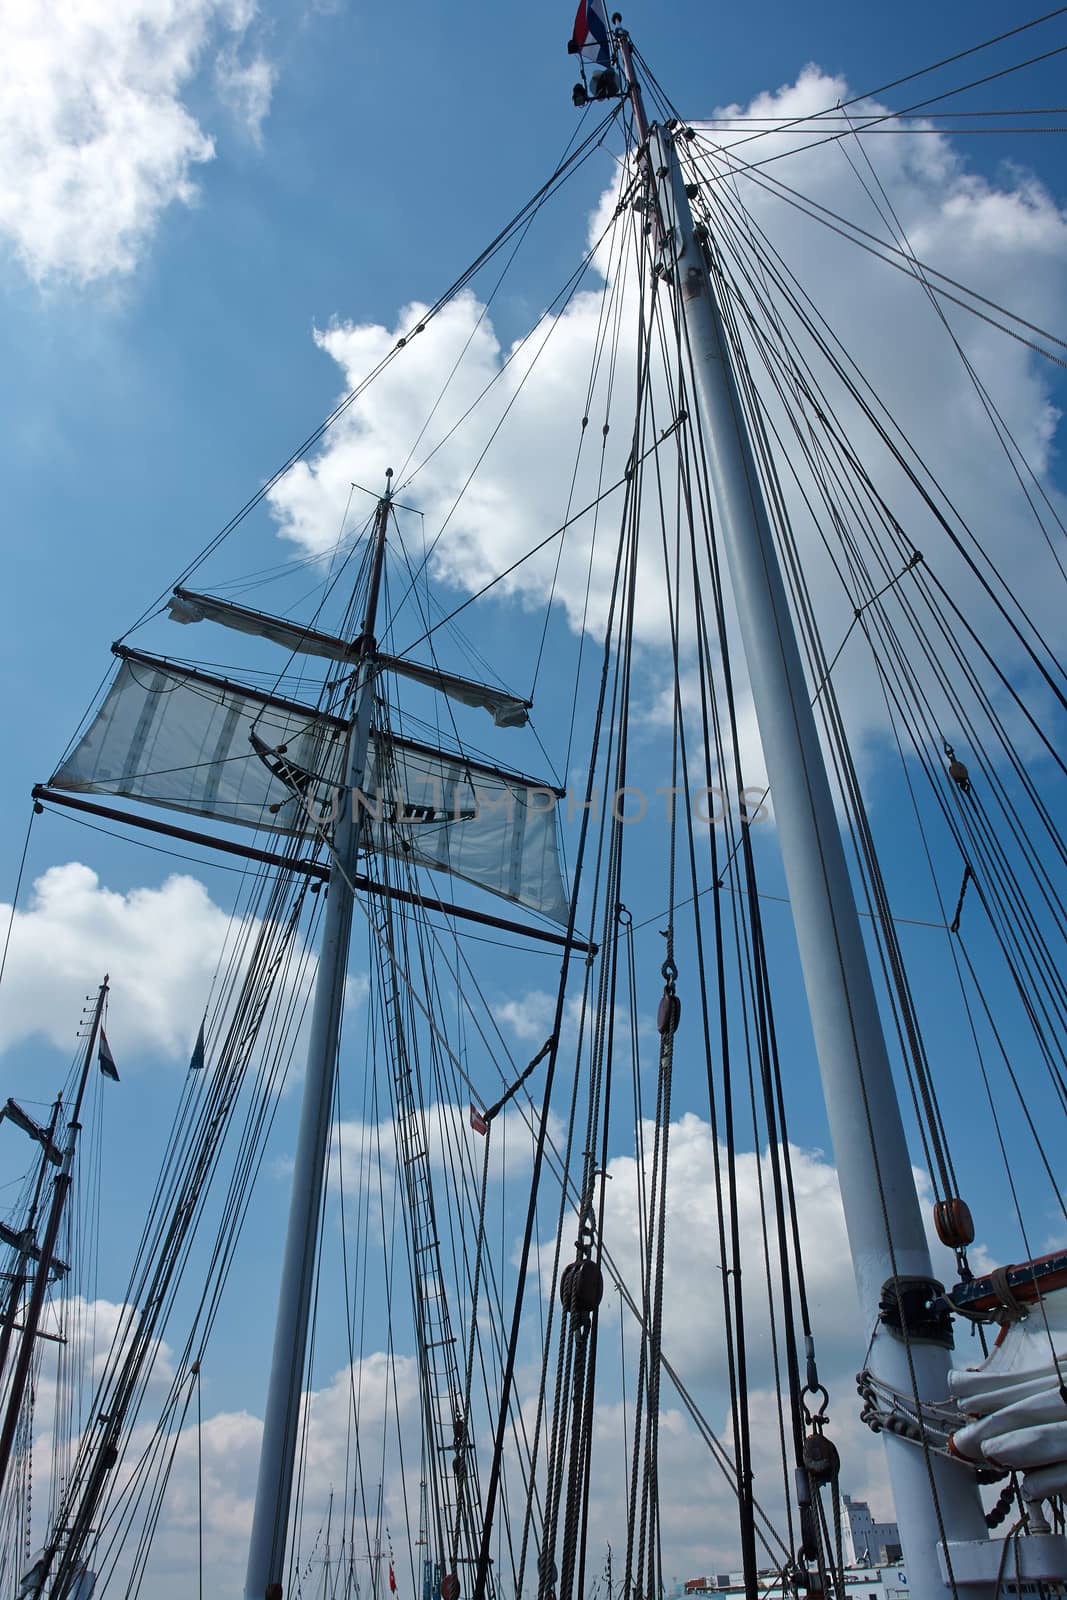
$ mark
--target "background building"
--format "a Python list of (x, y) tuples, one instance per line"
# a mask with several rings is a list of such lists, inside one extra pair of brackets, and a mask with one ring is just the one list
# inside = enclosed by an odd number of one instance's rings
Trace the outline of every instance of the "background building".
[(846, 1493), (842, 1495), (843, 1517), (843, 1548), (846, 1565), (860, 1564), (865, 1561), (875, 1564), (897, 1562), (902, 1557), (898, 1528), (896, 1522), (878, 1522), (874, 1520), (866, 1502), (854, 1500)]

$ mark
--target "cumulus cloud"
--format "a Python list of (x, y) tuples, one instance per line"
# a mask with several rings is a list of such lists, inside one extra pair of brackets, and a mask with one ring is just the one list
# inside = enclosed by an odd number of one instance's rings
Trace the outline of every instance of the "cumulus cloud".
[[(213, 1410), (201, 1397), (202, 1421), (196, 1423), (196, 1402), (173, 1413), (178, 1422), (164, 1451), (169, 1458), (162, 1517), (152, 1540), (147, 1569), (153, 1593), (165, 1600), (180, 1600), (195, 1582), (197, 1552), (201, 1539), (205, 1566), (219, 1600), (238, 1600), (242, 1590), (262, 1435), (262, 1419), (245, 1411)], [(353, 1465), (349, 1428), (355, 1414), (378, 1455), (362, 1489), (375, 1505), (380, 1488), (385, 1521), (398, 1531), (397, 1572), (404, 1573), (407, 1562), (405, 1508), (418, 1506), (418, 1457), (405, 1479), (401, 1466), (403, 1454), (420, 1426), (418, 1371), (413, 1358), (376, 1352), (340, 1369), (317, 1389), (305, 1394), (303, 1501), (306, 1511), (298, 1525), (296, 1549), (319, 1565), (325, 1552), (322, 1533), (333, 1491), (340, 1502)], [(63, 1393), (99, 1378), (112, 1336), (137, 1313), (131, 1307), (79, 1298), (68, 1302), (64, 1320)], [(171, 1388), (174, 1372), (172, 1351), (162, 1343), (155, 1353), (145, 1406), (125, 1448), (110, 1504), (121, 1505), (135, 1528), (144, 1514), (141, 1453), (153, 1450), (154, 1414)], [(33, 1461), (35, 1491), (47, 1503), (57, 1428), (57, 1346), (48, 1343), (35, 1387)], [(122, 1543), (102, 1540), (94, 1565), (109, 1582), (121, 1583), (144, 1557), (134, 1536)], [(364, 1563), (376, 1530), (358, 1525), (354, 1514), (348, 1531)], [(201, 1380), (211, 1394), (210, 1358)], [(69, 1416), (61, 1409), (59, 1427), (69, 1425)], [(182, 1391), (196, 1378), (183, 1373)]]
[[(63, 1342), (63, 1382), (74, 1388), (92, 1388), (101, 1379), (111, 1359), (122, 1356), (138, 1313), (136, 1307), (99, 1298), (93, 1300), (77, 1293), (62, 1298), (54, 1293), (46, 1302), (41, 1325), (50, 1338), (43, 1347), (35, 1397), (35, 1419), (38, 1449), (54, 1426), (58, 1353), (58, 1340)], [(174, 1374), (173, 1352), (164, 1340), (152, 1340), (149, 1356), (151, 1372), (150, 1399), (162, 1396)]]
[(215, 138), (201, 127), (183, 98), (214, 48), (218, 52), (216, 79), (219, 93), (256, 139), (269, 108), (274, 71), (260, 53), (244, 56), (244, 40), (255, 16), (255, 0), (90, 0), (77, 6), (51, 6), (43, 0), (28, 0), (5, 9), (5, 46), (0, 63), (0, 230), (33, 280), (69, 279), (81, 284), (134, 271), (166, 208), (195, 203), (194, 170), (215, 157)]
[[(669, 1387), (665, 1385), (659, 1429), (659, 1477), (670, 1489), (661, 1494), (661, 1524), (665, 1583), (669, 1586), (703, 1574), (739, 1570), (737, 1507), (732, 1487), (687, 1414), (674, 1403)], [(598, 1569), (606, 1544), (612, 1544), (616, 1577), (622, 1568), (626, 1534), (625, 1507), (634, 1414), (617, 1401), (596, 1407), (589, 1517), (590, 1565)], [(749, 1394), (753, 1488), (760, 1514), (757, 1518), (757, 1550), (761, 1567), (779, 1564), (789, 1543), (778, 1429), (777, 1402), (773, 1390), (754, 1388)], [(857, 1417), (842, 1407), (835, 1411), (831, 1433), (842, 1454), (846, 1475), (842, 1487), (854, 1498), (868, 1498), (888, 1520), (893, 1515), (881, 1447)], [(726, 1408), (707, 1415), (732, 1460), (733, 1434)]]
[[(124, 893), (105, 888), (94, 870), (76, 861), (49, 868), (35, 883), (26, 907), (15, 912), (10, 946), (8, 1003), (0, 1020), (0, 1048), (39, 1032), (61, 1048), (71, 1044), (85, 999), (109, 972), (122, 1006), (116, 1005), (112, 1030), (116, 1046), (156, 1048), (174, 1056), (189, 1048), (231, 920), (198, 880), (186, 875), (170, 875), (159, 888), (136, 888)], [(10, 907), (2, 907), (0, 915), (10, 916)]]
[[(688, 1112), (671, 1124), (664, 1296), (664, 1346), (686, 1380), (706, 1386), (721, 1383), (727, 1367), (724, 1341), (708, 1335), (721, 1317), (723, 1276), (731, 1263), (722, 1259), (719, 1246), (719, 1200), (715, 1184), (715, 1144), (708, 1121)], [(860, 1327), (836, 1169), (819, 1151), (790, 1149), (806, 1279), (816, 1318), (822, 1314), (831, 1360), (862, 1347), (864, 1332)], [(756, 1383), (769, 1382), (770, 1349), (761, 1206), (771, 1203), (770, 1153), (747, 1151), (737, 1156), (738, 1225), (743, 1243), (742, 1275), (747, 1284), (746, 1307)], [(627, 1154), (609, 1162), (604, 1231), (614, 1259), (631, 1289), (641, 1281), (641, 1259), (639, 1187), (649, 1186), (653, 1127), (644, 1125), (646, 1171), (642, 1179), (638, 1160)], [(729, 1239), (730, 1222), (728, 1197), (723, 1195), (723, 1226)], [(726, 1171), (727, 1151), (719, 1147), (719, 1170)], [(771, 1243), (772, 1275), (777, 1276), (776, 1244)]]
[[(995, 439), (978, 394), (951, 340), (957, 337), (979, 379), (988, 385), (1023, 458), (1047, 486), (1059, 413), (1051, 396), (1050, 369), (1023, 346), (943, 301), (944, 323), (913, 276), (882, 264), (802, 216), (766, 185), (778, 178), (806, 197), (899, 246), (902, 232), (916, 257), (1043, 326), (1058, 326), (1067, 290), (1067, 215), (1033, 175), (1008, 167), (996, 183), (973, 173), (952, 143), (919, 121), (913, 131), (845, 146), (818, 146), (776, 161), (784, 152), (815, 141), (790, 131), (737, 146), (751, 131), (751, 122), (710, 136), (726, 154), (719, 171), (761, 162), (752, 179), (739, 178), (739, 190), (755, 219), (917, 450), (921, 453), (991, 559), (1010, 549), (1022, 564), (1020, 578), (1042, 617), (1050, 615), (1039, 574), (1044, 552), (1001, 446)], [(942, 535), (839, 386), (828, 391), (856, 448), (874, 462), (874, 480), (923, 554), (953, 581), (959, 580)], [(755, 98), (745, 116), (801, 118), (849, 96), (848, 84), (808, 67), (795, 85)], [(888, 223), (874, 207), (879, 182), (892, 202), (894, 218)], [(857, 108), (857, 120), (885, 112), (873, 101)], [(820, 556), (815, 542), (803, 548), (806, 559)], [(836, 586), (824, 580), (818, 589), (830, 593)]]
[[(282, 533), (308, 550), (323, 550), (332, 540), (353, 481), (373, 482), (383, 460), (408, 461), (397, 482), (415, 473), (405, 494), (424, 511), (428, 538), (443, 533), (432, 557), (437, 582), (468, 593), (526, 553), (563, 521), (583, 413), (589, 416), (572, 504), (589, 503), (602, 481), (619, 478), (632, 442), (626, 414), (638, 335), (623, 311), (613, 373), (617, 402), (605, 440), (605, 373), (585, 395), (597, 352), (603, 298), (593, 285), (558, 314), (547, 313), (524, 341), (503, 344), (483, 303), (465, 293), (425, 328), (332, 429), (323, 447), (272, 491), (271, 504)], [(1013, 591), (1036, 629), (1055, 637), (1058, 572), (954, 343), (919, 283), (842, 240), (743, 176), (738, 189), (752, 215), (936, 475), (977, 541), (979, 567), (1013, 572)], [(1058, 327), (1067, 293), (1067, 217), (1034, 177), (1011, 168), (994, 181), (971, 172), (949, 140), (922, 125), (866, 145), (914, 251), (946, 273), (1043, 326)], [(819, 497), (753, 350), (753, 365), (784, 447), (776, 448), (803, 567), (828, 655), (849, 636), (835, 679), (860, 757), (865, 739), (883, 735), (888, 718), (853, 611), (857, 601), (823, 544), (839, 537), (825, 511), (816, 525), (792, 477), (794, 466), (815, 505)], [(1004, 662), (1023, 679), (1025, 663), (946, 536), (873, 429), (807, 339), (806, 346), (848, 438), (865, 454), (874, 484), (925, 565), (906, 581), (910, 601), (932, 571)], [(949, 305), (945, 317), (1044, 491), (1056, 500), (1052, 474), (1058, 418), (1047, 370), (1027, 347)], [(556, 546), (520, 566), (495, 591), (538, 607), (552, 588), (573, 629), (603, 627), (611, 585), (621, 498), (570, 527), (556, 572)], [(887, 229), (839, 147), (805, 139), (806, 148), (762, 170), (882, 236)], [(661, 714), (669, 617), (655, 525), (639, 556), (637, 632), (646, 722)], [(390, 326), (339, 320), (314, 336), (352, 389), (425, 314), (425, 306), (411, 303)], [(756, 98), (743, 115), (801, 118), (849, 96), (848, 85), (811, 67), (792, 85)], [(936, 716), (955, 728), (933, 668), (924, 666), (896, 593), (883, 601), (923, 677)], [(738, 670), (744, 783), (759, 784), (764, 775), (744, 671)], [(795, 132), (737, 148), (736, 159), (767, 159), (799, 144)], [(985, 686), (1020, 741), (1028, 736), (991, 673)], [(595, 239), (617, 202), (611, 189), (590, 224)], [(692, 624), (683, 625), (683, 669), (693, 670)], [(621, 277), (620, 256), (597, 258), (609, 278)], [(725, 148), (741, 136), (717, 125), (713, 140)], [(1042, 684), (1027, 680), (1027, 690), (1040, 716)], [(484, 449), (486, 457), (468, 486), (470, 466)], [(662, 391), (661, 424), (673, 414)]]
[[(401, 1596), (420, 1578), (408, 1565), (420, 1558), (419, 1438), (422, 1424), (418, 1365), (400, 1325), (400, 1302), (394, 1285), (395, 1350), (370, 1352), (326, 1376), (304, 1398), (302, 1507), (297, 1536), (301, 1571), (321, 1570), (330, 1505), (347, 1504), (352, 1547), (361, 1566), (392, 1538)], [(259, 1457), (261, 1422), (254, 1414), (219, 1407), (209, 1351), (204, 1363), (203, 1423), (197, 1428), (190, 1408), (179, 1431), (149, 1569), (154, 1592), (168, 1600), (186, 1591), (202, 1520), (204, 1559), (220, 1600), (239, 1596)], [(729, 1456), (733, 1437), (715, 1297), (722, 1264), (718, 1257), (712, 1134), (706, 1120), (687, 1114), (672, 1124), (664, 1347)], [(843, 1455), (845, 1488), (890, 1518), (892, 1507), (880, 1444), (859, 1421), (852, 1377), (862, 1348), (835, 1169), (818, 1151), (791, 1150), (822, 1380), (830, 1390), (830, 1434)], [(667, 1576), (682, 1578), (737, 1566), (736, 1512), (731, 1487), (665, 1378), (660, 1429), (660, 1480), (671, 1488), (663, 1498), (663, 1549)], [(589, 1518), (589, 1556), (594, 1568), (609, 1540), (620, 1562), (626, 1534), (625, 1492), (633, 1425), (633, 1377), (638, 1351), (636, 1324), (609, 1283), (603, 1307)], [(768, 1181), (768, 1156), (749, 1152), (738, 1157), (739, 1212), (749, 1319), (749, 1396), (756, 1495), (775, 1528), (785, 1536), (785, 1481), (780, 1458), (777, 1403), (767, 1331), (758, 1180)], [(604, 1233), (632, 1291), (640, 1281), (636, 1163), (620, 1154), (610, 1162)], [(101, 1353), (123, 1309), (100, 1302), (81, 1311), (81, 1328), (97, 1323), (91, 1363), (84, 1333), (75, 1360), (98, 1373)], [(531, 1436), (540, 1313), (528, 1296), (528, 1334), (518, 1390)], [(472, 1420), (483, 1465), (491, 1440), (491, 1414), (476, 1383)], [(42, 1387), (37, 1451), (40, 1483), (46, 1480), (52, 1413)], [(152, 1431), (150, 1403), (125, 1455), (133, 1463)], [(172, 1353), (163, 1346), (152, 1383), (159, 1394), (173, 1375)], [(507, 1449), (512, 1516), (521, 1499), (514, 1442)], [(349, 1426), (357, 1417), (361, 1449), (353, 1453)], [(620, 1349), (630, 1370), (624, 1391), (619, 1382)], [(362, 1475), (361, 1491), (353, 1497), (353, 1473)]]
[[(349, 1423), (357, 1413), (369, 1494), (382, 1484), (382, 1521), (391, 1531), (402, 1585), (409, 1551), (419, 1534), (418, 1453), (412, 1446), (420, 1431), (418, 1367), (413, 1356), (377, 1352), (341, 1369), (304, 1399), (308, 1424), (300, 1546), (304, 1562), (316, 1546), (320, 1559), (331, 1491), (338, 1496), (351, 1468)], [(701, 1118), (687, 1114), (672, 1124), (664, 1347), (729, 1456), (733, 1437), (715, 1289), (720, 1280), (711, 1129)], [(845, 1487), (889, 1518), (893, 1508), (880, 1445), (859, 1420), (853, 1376), (862, 1345), (835, 1169), (819, 1152), (792, 1149), (811, 1304), (819, 1338), (820, 1374), (830, 1390), (830, 1433), (843, 1456)], [(163, 1595), (182, 1573), (181, 1550), (198, 1518), (196, 1450), (201, 1450), (206, 1483), (218, 1487), (205, 1497), (205, 1550), (213, 1553), (219, 1595), (237, 1594), (258, 1458), (259, 1422), (249, 1414), (224, 1412), (205, 1417), (198, 1444), (192, 1428), (181, 1436), (154, 1559)], [(737, 1565), (736, 1513), (733, 1490), (665, 1378), (660, 1429), (660, 1476), (672, 1488), (663, 1498), (663, 1545), (667, 1574), (681, 1578)], [(625, 1492), (633, 1425), (633, 1378), (639, 1348), (635, 1323), (610, 1283), (604, 1300), (589, 1517), (589, 1547), (594, 1565), (609, 1540), (620, 1562), (626, 1534)], [(785, 1537), (785, 1479), (781, 1465), (776, 1397), (766, 1319), (758, 1179), (768, 1180), (768, 1157), (747, 1153), (738, 1159), (739, 1212), (749, 1319), (749, 1400), (756, 1495), (773, 1526)], [(609, 1165), (605, 1234), (632, 1292), (640, 1280), (636, 1167), (630, 1156), (616, 1156)], [(529, 1436), (533, 1432), (539, 1313), (528, 1299), (528, 1335), (519, 1389)], [(475, 1386), (477, 1445), (484, 1458), (491, 1442), (491, 1419)], [(380, 1538), (357, 1510), (355, 1543), (362, 1560)], [(508, 1446), (509, 1504), (521, 1503), (514, 1441)], [(620, 1384), (620, 1348), (629, 1368), (624, 1391)], [(409, 1465), (402, 1472), (398, 1444), (401, 1439)], [(547, 1270), (551, 1249), (539, 1255)]]
[[(418, 1371), (413, 1358), (376, 1352), (344, 1367), (303, 1399), (301, 1501), (303, 1509), (291, 1545), (298, 1568), (307, 1575), (315, 1573), (322, 1588), (327, 1547), (326, 1526), (334, 1500), (332, 1560), (337, 1562), (348, 1545), (364, 1578), (372, 1552), (388, 1553), (382, 1525), (393, 1530), (396, 1544), (396, 1569), (406, 1595), (410, 1592), (408, 1553), (418, 1535), (419, 1477), (417, 1445), (412, 1465), (409, 1453), (420, 1427)], [(178, 1600), (189, 1592), (195, 1550), (202, 1531), (205, 1569), (218, 1600), (239, 1600), (243, 1587), (262, 1432), (261, 1420), (247, 1412), (220, 1411), (204, 1417), (201, 1427), (185, 1426), (178, 1435), (162, 1520), (155, 1537), (148, 1566), (153, 1592), (165, 1600)], [(357, 1415), (366, 1463), (354, 1503), (345, 1504), (360, 1451), (353, 1456), (350, 1428)], [(409, 1533), (405, 1518), (409, 1509), (414, 1521)]]
[[(325, 549), (334, 537), (352, 481), (375, 481), (382, 460), (401, 461), (407, 448), (414, 449), (408, 469), (426, 462), (411, 486), (429, 532), (449, 524), (434, 565), (438, 581), (460, 588), (476, 588), (527, 552), (566, 517), (567, 475), (546, 470), (547, 464), (572, 461), (588, 371), (597, 346), (601, 294), (593, 291), (576, 297), (563, 318), (546, 317), (523, 347), (504, 350), (484, 306), (469, 292), (458, 297), (438, 315), (333, 429), (327, 446), (311, 461), (299, 463), (271, 493), (271, 504), (284, 534), (313, 552)], [(557, 593), (573, 626), (603, 627), (615, 562), (615, 534), (596, 539), (592, 516), (571, 528), (562, 553)], [(317, 343), (341, 368), (350, 389), (425, 315), (427, 307), (417, 303), (402, 308), (393, 327), (340, 322), (315, 334)], [(542, 602), (551, 583), (557, 552), (553, 545), (506, 580), (500, 589), (532, 605)], [(662, 641), (667, 627), (666, 606), (652, 581), (638, 625), (643, 636)], [(606, 480), (618, 479), (630, 443), (629, 436), (608, 443)], [(507, 411), (508, 419), (476, 476), (468, 483), (472, 465)], [(448, 382), (444, 399), (423, 433), (428, 403)], [(622, 362), (634, 354), (637, 332), (622, 332)], [(608, 527), (617, 526), (617, 505), (608, 512)], [(536, 362), (536, 381), (524, 382)], [(586, 575), (590, 575), (590, 600), (586, 607)], [(650, 555), (648, 577), (654, 578), (655, 562)]]
[(517, 998), (500, 1002), (495, 1008), (496, 1017), (512, 1030), (518, 1038), (526, 1043), (547, 1038), (551, 1031), (556, 1009), (556, 997), (546, 991), (532, 990)]
[[(483, 1138), (470, 1127), (470, 1105), (434, 1102), (419, 1109), (414, 1136), (427, 1154), (432, 1168), (438, 1178), (455, 1181), (457, 1169), (464, 1169), (475, 1190), (481, 1174)], [(396, 1165), (400, 1124), (391, 1117), (378, 1124), (345, 1119), (337, 1128), (335, 1167), (347, 1188), (371, 1187), (376, 1190), (382, 1174), (390, 1187)], [(504, 1177), (522, 1180), (530, 1173), (535, 1140), (534, 1119), (520, 1108), (509, 1108), (494, 1119), (490, 1144), (490, 1179), (497, 1183)], [(549, 1137), (558, 1143), (563, 1129), (559, 1118), (550, 1113)]]
[[(302, 1517), (298, 1532), (301, 1570), (322, 1573), (331, 1493), (334, 1497), (334, 1561), (338, 1556), (337, 1510), (351, 1465), (350, 1420), (357, 1409), (366, 1456), (363, 1468), (370, 1519), (364, 1523), (362, 1506), (355, 1512), (353, 1546), (359, 1571), (382, 1550), (382, 1580), (388, 1553), (384, 1530), (389, 1529), (400, 1596), (420, 1592), (421, 1571), (412, 1572), (409, 1558), (421, 1559), (417, 1465), (401, 1470), (399, 1443), (407, 1456), (420, 1428), (418, 1373), (413, 1359), (377, 1352), (345, 1368), (304, 1400), (308, 1424)], [(201, 1431), (185, 1428), (178, 1444), (164, 1514), (151, 1559), (155, 1593), (178, 1596), (199, 1525), (198, 1448), (203, 1471), (204, 1548), (215, 1592), (224, 1600), (239, 1596), (258, 1460), (260, 1423), (247, 1413), (221, 1413), (205, 1418)], [(709, 1569), (724, 1571), (737, 1565), (736, 1510), (730, 1486), (687, 1415), (666, 1397), (660, 1423), (660, 1474), (672, 1488), (663, 1497), (663, 1541), (667, 1578), (686, 1579)], [(590, 1567), (598, 1571), (607, 1542), (612, 1543), (618, 1573), (625, 1544), (625, 1494), (633, 1416), (619, 1400), (605, 1396), (595, 1414), (588, 1543)], [(755, 1486), (760, 1503), (777, 1531), (786, 1532), (774, 1393), (757, 1389), (751, 1397)], [(849, 1493), (870, 1497), (887, 1517), (891, 1512), (878, 1445), (859, 1421), (842, 1415), (832, 1432), (850, 1466)], [(726, 1410), (711, 1416), (728, 1451), (733, 1447)], [(374, 1514), (381, 1481), (380, 1528)], [(489, 1437), (481, 1436), (481, 1454), (487, 1454)]]
[[(186, 874), (172, 874), (158, 887), (137, 887), (122, 893), (105, 887), (94, 870), (76, 861), (48, 868), (35, 882), (25, 906), (15, 911), (5, 978), (6, 1003), (0, 1014), (0, 1050), (37, 1033), (65, 1050), (74, 1039), (85, 1000), (109, 972), (112, 982), (112, 1013), (108, 1032), (117, 1055), (152, 1049), (173, 1057), (188, 1055), (220, 957), (236, 924), (211, 898), (203, 883)], [(352, 998), (362, 998), (363, 985), (356, 979)], [(10, 906), (0, 906), (0, 919), (10, 917)]]
[[(715, 1182), (715, 1144), (709, 1122), (688, 1112), (671, 1122), (663, 1308), (663, 1351), (728, 1452), (732, 1449), (723, 1301), (725, 1267), (719, 1244), (720, 1199)], [(885, 1518), (893, 1518), (892, 1502), (881, 1444), (860, 1421), (854, 1379), (871, 1330), (861, 1325), (836, 1168), (820, 1151), (790, 1146), (805, 1278), (821, 1379), (829, 1391), (829, 1430), (843, 1457), (843, 1487), (857, 1498), (869, 1498)], [(636, 1320), (609, 1281), (619, 1277), (639, 1304), (642, 1268), (640, 1164), (629, 1154), (610, 1159), (605, 1182), (604, 1240), (613, 1260), (601, 1320), (612, 1336), (601, 1345), (597, 1428), (602, 1447), (593, 1488), (596, 1535), (618, 1547), (621, 1468), (633, 1439), (625, 1436), (624, 1409), (618, 1402), (623, 1362), (630, 1372), (621, 1386), (631, 1394), (639, 1344)], [(767, 1150), (741, 1152), (736, 1158), (737, 1206), (757, 1499), (779, 1530), (786, 1526), (770, 1311), (771, 1296), (781, 1315), (780, 1269), (772, 1217), (768, 1217), (770, 1280), (764, 1254), (764, 1206), (771, 1207), (771, 1159)], [(689, 1576), (701, 1571), (702, 1560), (737, 1565), (736, 1516), (728, 1484), (665, 1376), (661, 1476), (673, 1486), (664, 1506), (668, 1571)], [(915, 1172), (935, 1271), (947, 1284), (955, 1281), (954, 1261), (933, 1235), (931, 1193), (925, 1173)], [(551, 1295), (552, 1240), (541, 1247), (542, 1293)], [(650, 1180), (652, 1124), (645, 1124), (645, 1188)], [(965, 1332), (960, 1334), (956, 1362), (972, 1358)], [(980, 1245), (971, 1253), (977, 1271), (988, 1266), (988, 1255)], [(721, 1199), (726, 1236), (730, 1231), (729, 1198)], [(720, 1145), (717, 1160), (725, 1173), (728, 1152)]]
[[(716, 1165), (725, 1175), (729, 1155), (721, 1144), (717, 1152), (709, 1122), (691, 1111), (671, 1122), (667, 1204), (663, 1345), (685, 1380), (709, 1387), (721, 1383), (726, 1371), (724, 1342), (711, 1332), (722, 1314), (722, 1284), (731, 1262), (722, 1258), (719, 1242), (720, 1199), (716, 1186)], [(821, 1151), (789, 1146), (805, 1280), (821, 1359), (830, 1371), (854, 1364), (872, 1330), (861, 1326), (836, 1167)], [(772, 1376), (768, 1297), (781, 1277), (773, 1221), (772, 1163), (769, 1150), (736, 1154), (737, 1220), (742, 1247), (741, 1270), (746, 1286), (746, 1314), (753, 1383), (770, 1385)], [(639, 1196), (650, 1187), (653, 1124), (643, 1124), (644, 1172), (635, 1155), (617, 1155), (609, 1163), (605, 1194), (604, 1238), (619, 1272), (632, 1293), (641, 1280), (641, 1219), (646, 1209)], [(932, 1233), (932, 1195), (926, 1174), (916, 1168), (914, 1176), (927, 1226), (935, 1273), (954, 1281), (954, 1260)], [(728, 1193), (722, 1195), (722, 1224), (728, 1241), (731, 1224)], [(764, 1255), (764, 1208), (769, 1232), (770, 1289)], [(986, 1257), (979, 1247), (974, 1257), (979, 1270)], [(543, 1245), (542, 1256), (547, 1273), (551, 1262)]]

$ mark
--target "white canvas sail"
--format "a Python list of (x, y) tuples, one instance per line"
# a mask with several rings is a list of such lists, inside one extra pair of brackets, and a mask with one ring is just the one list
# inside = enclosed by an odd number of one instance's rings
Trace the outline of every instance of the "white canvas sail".
[[(309, 837), (329, 825), (338, 805), (347, 723), (322, 711), (137, 652), (124, 651), (118, 673), (93, 722), (50, 780), (55, 788), (136, 799), (160, 806), (290, 836)], [(559, 921), (566, 921), (567, 905), (555, 834), (558, 791), (499, 769), (398, 738), (372, 738), (366, 778), (357, 801), (376, 849), (410, 862), (448, 872)]]
[(372, 737), (365, 793), (367, 814), (372, 824), (371, 837), (379, 850), (444, 870), (565, 923), (569, 909), (558, 856), (556, 814), (560, 794), (555, 789), (397, 738), (386, 741)]

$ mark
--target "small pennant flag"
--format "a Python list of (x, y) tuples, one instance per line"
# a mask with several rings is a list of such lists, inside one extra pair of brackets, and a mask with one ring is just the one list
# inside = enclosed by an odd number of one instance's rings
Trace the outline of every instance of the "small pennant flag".
[(470, 1104), (470, 1126), (477, 1133), (484, 1136), (488, 1134), (488, 1122), (484, 1114), (479, 1111), (472, 1101)]
[(391, 1593), (395, 1594), (397, 1590), (397, 1584), (393, 1564), (390, 1560), (388, 1573), (389, 1579), (389, 1586)]
[(120, 1081), (114, 1058), (103, 1029), (101, 1028), (99, 1044), (99, 1064), (101, 1073), (106, 1077), (116, 1082)]
[(203, 1069), (205, 1065), (205, 1038), (204, 1023), (202, 1019), (189, 1064), (189, 1071), (195, 1071)]
[(600, 67), (610, 66), (609, 27), (604, 0), (580, 0), (575, 20), (573, 36), (568, 46), (569, 53), (582, 55), (584, 59)]

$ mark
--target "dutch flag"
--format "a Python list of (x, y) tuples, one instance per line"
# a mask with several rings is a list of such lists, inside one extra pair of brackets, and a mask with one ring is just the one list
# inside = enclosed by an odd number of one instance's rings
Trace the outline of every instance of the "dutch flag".
[(101, 1027), (99, 1038), (98, 1053), (99, 1067), (102, 1075), (115, 1082), (119, 1082), (119, 1076), (113, 1055), (104, 1031)]
[(568, 47), (569, 53), (581, 55), (587, 60), (600, 67), (609, 67), (611, 59), (609, 26), (604, 0), (580, 0), (574, 26), (573, 35)]

